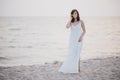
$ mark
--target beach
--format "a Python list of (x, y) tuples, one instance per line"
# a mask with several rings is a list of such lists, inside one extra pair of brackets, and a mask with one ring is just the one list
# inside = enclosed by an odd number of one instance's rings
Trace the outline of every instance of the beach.
[(113, 56), (115, 57), (110, 57), (102, 59), (101, 59), (96, 58), (98, 59), (83, 60), (81, 62), (81, 72), (79, 73), (64, 73), (58, 72), (58, 70), (60, 66), (62, 63), (63, 62), (55, 61), (52, 63), (46, 63), (43, 65), (31, 65), (27, 66), (23, 65), (18, 66), (6, 67), (0, 67), (0, 80), (120, 80), (120, 56)]

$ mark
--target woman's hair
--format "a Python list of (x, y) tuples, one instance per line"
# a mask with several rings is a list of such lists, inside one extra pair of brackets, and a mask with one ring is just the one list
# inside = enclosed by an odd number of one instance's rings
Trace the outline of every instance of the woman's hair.
[(71, 22), (72, 24), (75, 20), (73, 16), (72, 16), (74, 12), (76, 11), (77, 13), (77, 21), (80, 21), (79, 12), (78, 13), (77, 9), (73, 9), (71, 12), (71, 17), (72, 17)]

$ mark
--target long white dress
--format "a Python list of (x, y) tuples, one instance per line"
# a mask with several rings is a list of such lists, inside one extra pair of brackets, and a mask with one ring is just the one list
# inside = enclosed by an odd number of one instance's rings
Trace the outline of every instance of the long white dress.
[(83, 31), (81, 26), (81, 22), (79, 21), (80, 22), (75, 25), (73, 25), (70, 27), (71, 31), (69, 41), (68, 55), (66, 59), (61, 66), (58, 71), (58, 72), (69, 73), (79, 73), (78, 69), (80, 69), (78, 67), (80, 56), (81, 51), (83, 43), (83, 38), (82, 41), (78, 42), (79, 38), (81, 35)]

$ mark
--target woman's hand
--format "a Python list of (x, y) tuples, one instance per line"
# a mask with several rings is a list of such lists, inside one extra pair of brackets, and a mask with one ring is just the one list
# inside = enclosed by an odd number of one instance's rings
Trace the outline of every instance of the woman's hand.
[(81, 42), (83, 38), (81, 36), (78, 41), (79, 42)]

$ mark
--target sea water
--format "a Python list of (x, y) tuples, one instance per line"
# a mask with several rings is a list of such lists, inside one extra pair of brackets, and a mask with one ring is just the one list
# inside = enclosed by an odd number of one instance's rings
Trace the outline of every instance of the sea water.
[[(0, 17), (0, 66), (9, 66), (20, 65), (39, 64), (43, 64), (47, 62), (50, 63), (54, 61), (64, 61), (66, 58), (68, 54), (68, 44), (70, 33), (70, 29), (66, 29), (66, 25), (69, 20), (69, 17), (63, 17), (57, 16), (59, 17), (51, 16), (43, 16), (29, 17), (25, 16), (23, 17)], [(86, 33), (84, 37), (84, 42), (83, 46), (82, 51), (80, 54), (81, 59), (83, 60), (96, 58), (100, 58), (117, 55), (120, 55), (120, 17), (81, 17), (83, 20), (85, 24), (86, 29)]]

